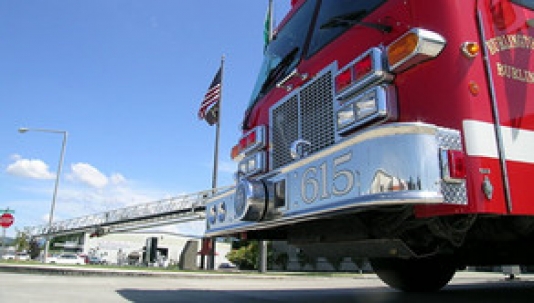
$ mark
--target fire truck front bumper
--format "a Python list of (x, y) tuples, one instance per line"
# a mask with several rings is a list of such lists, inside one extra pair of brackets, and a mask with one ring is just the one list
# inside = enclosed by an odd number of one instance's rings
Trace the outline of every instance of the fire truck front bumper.
[(460, 133), (457, 131), (419, 123), (400, 123), (380, 126), (345, 139), (330, 147), (280, 168), (256, 179), (246, 178), (240, 180), (236, 186), (210, 199), (206, 205), (206, 236), (226, 235), (251, 230), (258, 230), (326, 217), (360, 211), (365, 207), (372, 207), (405, 204), (466, 204), (465, 180), (455, 180), (449, 176), (448, 151), (461, 151)]

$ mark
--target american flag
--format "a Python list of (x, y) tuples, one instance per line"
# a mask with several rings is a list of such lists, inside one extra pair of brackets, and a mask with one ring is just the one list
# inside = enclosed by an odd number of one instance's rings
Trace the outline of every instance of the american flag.
[(217, 122), (218, 118), (217, 117), (218, 108), (221, 97), (221, 77), (222, 67), (219, 69), (206, 93), (202, 102), (199, 109), (198, 114), (199, 119), (205, 119), (211, 125)]

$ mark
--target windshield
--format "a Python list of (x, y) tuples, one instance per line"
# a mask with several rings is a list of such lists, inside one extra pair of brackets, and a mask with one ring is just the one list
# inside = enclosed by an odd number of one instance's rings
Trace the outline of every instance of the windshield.
[(305, 3), (293, 17), (284, 26), (279, 32), (275, 34), (273, 39), (267, 47), (265, 51), (264, 58), (250, 102), (249, 108), (253, 106), (257, 100), (263, 96), (281, 79), (294, 69), (301, 57), (304, 46), (315, 6), (317, 0), (312, 0)]
[(380, 30), (384, 30), (380, 25), (365, 23), (361, 23), (361, 20), (386, 1), (384, 0), (371, 0), (365, 1), (343, 0), (338, 0), (334, 1), (323, 1), (317, 19), (315, 27), (308, 51), (308, 57), (314, 54), (353, 25), (358, 24), (367, 26), (371, 26)]
[[(295, 68), (301, 58), (310, 26), (316, 6), (317, 0), (306, 2), (275, 36), (273, 40), (266, 49), (263, 62), (249, 104), (249, 109), (282, 79)], [(353, 25), (360, 24), (362, 19), (383, 3), (385, 0), (358, 1), (350, 0), (337, 0), (335, 1), (322, 1), (320, 10), (307, 53), (308, 56), (312, 55)], [(385, 30), (377, 25), (366, 23), (361, 25), (372, 26), (380, 30)]]
[(534, 9), (534, 0), (512, 0), (512, 2), (523, 6), (532, 9)]

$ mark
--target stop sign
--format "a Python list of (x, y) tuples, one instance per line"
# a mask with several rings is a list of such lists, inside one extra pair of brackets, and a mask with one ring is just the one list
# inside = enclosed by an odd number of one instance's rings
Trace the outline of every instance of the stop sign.
[(13, 215), (12, 215), (8, 213), (4, 213), (1, 217), (0, 215), (0, 226), (4, 228), (8, 228), (9, 227), (14, 223), (14, 219)]

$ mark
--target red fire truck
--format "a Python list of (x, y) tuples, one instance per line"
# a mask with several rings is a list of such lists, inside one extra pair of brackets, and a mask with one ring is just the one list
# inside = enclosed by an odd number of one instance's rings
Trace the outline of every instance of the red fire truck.
[(368, 258), (379, 277), (390, 286), (405, 291), (435, 291), (447, 284), (457, 270), (468, 265), (525, 264), (534, 262), (534, 191), (530, 191), (529, 181), (534, 175), (534, 0), (298, 0), (280, 24), (265, 52), (264, 60), (243, 121), (243, 136), (231, 152), (238, 163), (236, 187), (213, 197), (206, 206), (207, 236), (233, 235), (253, 239), (285, 239), (311, 257), (324, 257), (331, 260), (343, 257)]

